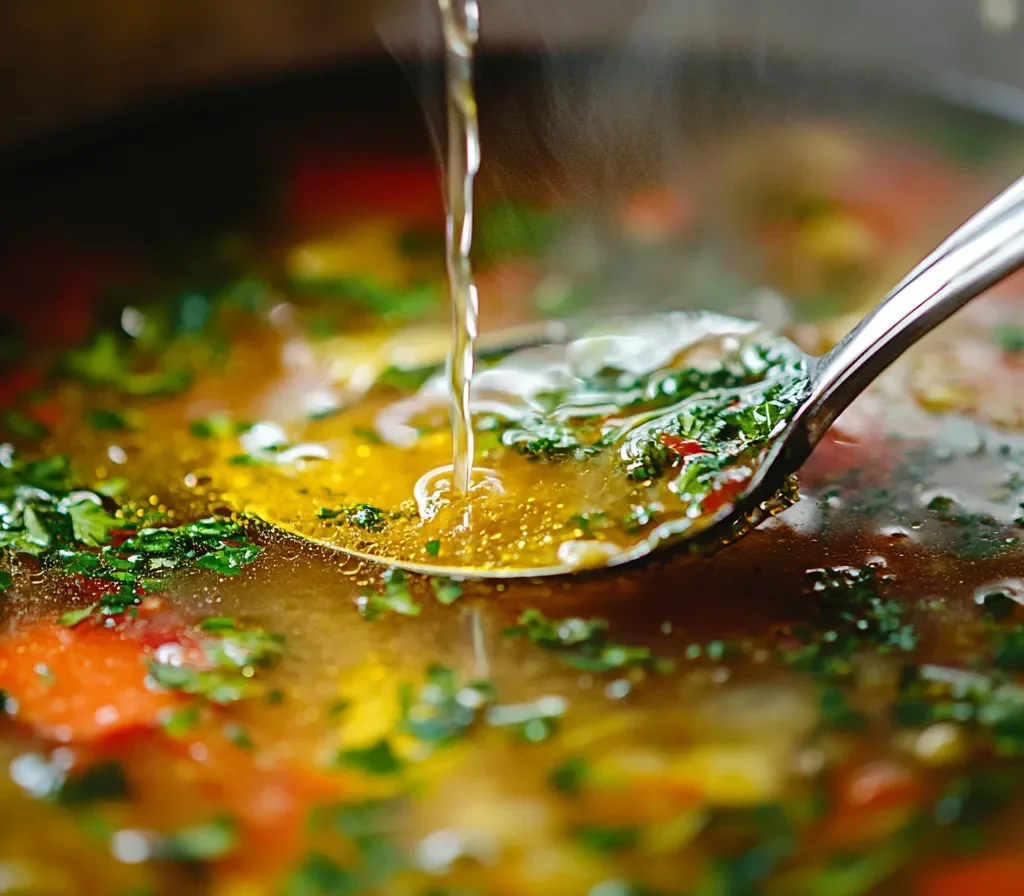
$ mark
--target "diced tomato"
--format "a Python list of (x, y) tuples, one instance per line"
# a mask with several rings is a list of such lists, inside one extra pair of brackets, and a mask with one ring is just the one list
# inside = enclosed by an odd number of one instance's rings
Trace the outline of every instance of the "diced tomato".
[(337, 773), (328, 774), (296, 764), (266, 763), (259, 756), (228, 741), (218, 729), (202, 727), (194, 730), (185, 738), (165, 740), (162, 750), (184, 758), (190, 763), (188, 777), (190, 785), (196, 787), (204, 805), (213, 806), (238, 822), (242, 839), (242, 854), (238, 862), (251, 872), (254, 865), (264, 870), (282, 867), (297, 857), (302, 847), (306, 821), (310, 808), (336, 800), (343, 795), (345, 778)]
[(705, 499), (702, 506), (703, 513), (714, 514), (727, 505), (733, 504), (746, 487), (749, 481), (749, 475), (725, 482), (709, 494)]
[(884, 836), (906, 822), (907, 815), (924, 798), (924, 786), (920, 776), (903, 764), (888, 760), (877, 760), (849, 768), (838, 775), (835, 784), (835, 811), (820, 831), (831, 845), (850, 845)]
[(663, 445), (681, 458), (685, 458), (702, 454), (709, 453), (696, 441), (669, 434), (662, 434), (659, 438)]
[(160, 714), (181, 704), (181, 695), (147, 688), (145, 659), (164, 643), (189, 644), (185, 629), (161, 608), (145, 611), (110, 628), (89, 620), (71, 628), (52, 620), (28, 623), (0, 637), (0, 688), (17, 702), (17, 718), (45, 736), (65, 742), (91, 743), (158, 724)]
[(838, 796), (843, 807), (851, 809), (879, 809), (915, 801), (923, 793), (920, 779), (912, 770), (897, 762), (881, 760), (862, 765), (841, 776), (837, 784)]
[(691, 201), (674, 191), (663, 189), (659, 189), (635, 194), (627, 199), (621, 210), (621, 224), (624, 231), (634, 239), (645, 240), (657, 240), (687, 232), (694, 221), (696, 211)]
[(306, 819), (311, 807), (337, 797), (337, 789), (324, 779), (287, 767), (261, 769), (249, 758), (247, 765), (240, 762), (241, 757), (224, 753), (224, 762), (214, 769), (216, 782), (221, 791), (219, 796), (230, 813), (240, 820), (246, 842), (267, 865), (281, 865), (290, 860), (301, 848)]
[(1024, 859), (1018, 854), (992, 857), (951, 865), (942, 870), (928, 874), (918, 892), (923, 896), (1019, 896), (1024, 893)]
[(287, 212), (299, 227), (312, 226), (350, 214), (372, 211), (398, 214), (417, 220), (442, 220), (444, 206), (437, 168), (428, 161), (413, 159), (340, 159), (335, 157), (313, 156), (300, 161), (293, 170), (286, 191)]

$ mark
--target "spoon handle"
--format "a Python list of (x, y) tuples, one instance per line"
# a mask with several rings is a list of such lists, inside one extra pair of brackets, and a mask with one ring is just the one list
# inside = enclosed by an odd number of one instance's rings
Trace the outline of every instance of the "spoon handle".
[(808, 442), (812, 447), (857, 395), (912, 344), (989, 287), (1024, 266), (1024, 176), (967, 221), (926, 258), (816, 365), (805, 419)]

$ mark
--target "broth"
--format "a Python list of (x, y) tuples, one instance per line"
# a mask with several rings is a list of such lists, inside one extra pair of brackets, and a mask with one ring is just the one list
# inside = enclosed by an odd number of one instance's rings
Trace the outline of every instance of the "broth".
[[(621, 571), (492, 583), (415, 576), (357, 561), (266, 524), (296, 505), (337, 510), (330, 537), (378, 538), (374, 495), (406, 493), (419, 471), (402, 466), (373, 427), (345, 415), (367, 395), (384, 405), (412, 386), (402, 375), (438, 361), (447, 346), (441, 193), (422, 135), (370, 133), (376, 100), (336, 142), (301, 122), (323, 119), (304, 84), (282, 97), (273, 128), (268, 93), (241, 115), (251, 133), (216, 115), (224, 134), (207, 144), (192, 130), (143, 157), (126, 134), (91, 171), (80, 152), (68, 177), (16, 174), (28, 211), (3, 260), (6, 328), (0, 534), (5, 552), (0, 597), (0, 893), (569, 896), (1021, 893), (1020, 824), (1024, 777), (1024, 583), (1020, 579), (1024, 455), (1019, 281), (980, 299), (910, 353), (851, 408), (800, 474), (802, 501), (736, 545), (706, 560), (672, 556)], [(1002, 160), (1020, 152), (1017, 134), (973, 165), (871, 119), (788, 115), (710, 134), (686, 178), (634, 176), (588, 205), (558, 178), (495, 151), (481, 169), (477, 278), (486, 330), (594, 308), (694, 306), (761, 317), (804, 349), (817, 352), (842, 333), (896, 263), (928, 246), (929, 228), (993, 191)], [(965, 139), (978, 124), (954, 110), (882, 95), (870, 108), (893, 108)], [(221, 208), (171, 203), (183, 184), (207, 184)], [(551, 502), (543, 476), (523, 462), (534, 503)], [(326, 468), (316, 446), (341, 444), (347, 460)], [(441, 401), (437, 464), (450, 452)], [(333, 110), (339, 90), (332, 84), (321, 109)], [(176, 168), (190, 145), (199, 157)]]

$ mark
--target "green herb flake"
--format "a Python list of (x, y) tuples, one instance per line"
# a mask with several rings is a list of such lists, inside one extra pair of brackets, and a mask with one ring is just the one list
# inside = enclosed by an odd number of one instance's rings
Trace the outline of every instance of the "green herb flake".
[(353, 505), (334, 507), (336, 508), (321, 507), (318, 512), (318, 517), (322, 520), (339, 520), (364, 530), (375, 533), (383, 531), (388, 526), (389, 514), (382, 509), (366, 503), (358, 503)]
[(58, 624), (71, 628), (75, 627), (93, 615), (99, 604), (94, 604), (87, 607), (69, 611), (61, 615), (58, 619)]
[(284, 637), (258, 628), (239, 628), (228, 618), (206, 620), (208, 627), (203, 633), (211, 636), (202, 642), (203, 652), (211, 668), (200, 668), (190, 665), (176, 665), (149, 660), (147, 666), (153, 681), (163, 688), (203, 698), (212, 703), (226, 705), (256, 696), (261, 690), (254, 678), (256, 668), (267, 668), (276, 663), (284, 652)]
[(436, 284), (426, 283), (403, 289), (395, 289), (365, 278), (339, 277), (293, 277), (290, 281), (291, 288), (301, 297), (314, 297), (359, 305), (387, 320), (408, 320), (420, 318), (437, 307), (439, 296)]
[(251, 751), (256, 747), (248, 732), (244, 727), (237, 723), (230, 722), (225, 724), (222, 729), (225, 737), (233, 744), (241, 749)]
[(401, 772), (405, 764), (394, 752), (390, 743), (387, 739), (381, 739), (376, 742), (365, 747), (348, 748), (340, 751), (336, 757), (336, 764), (343, 767), (352, 768), (373, 776), (389, 776)]
[(186, 736), (195, 729), (200, 717), (198, 704), (193, 703), (184, 707), (167, 710), (160, 718), (160, 723), (163, 731), (172, 738), (181, 738)]
[(379, 433), (376, 430), (358, 427), (353, 430), (355, 435), (367, 443), (375, 445), (383, 444), (383, 440)]
[(450, 605), (459, 599), (462, 595), (462, 587), (460, 583), (454, 579), (443, 577), (431, 577), (430, 584), (434, 594), (439, 603), (446, 606)]
[(222, 816), (203, 824), (180, 829), (160, 839), (155, 846), (154, 853), (155, 857), (163, 860), (185, 862), (205, 862), (218, 860), (232, 853), (239, 845), (239, 834), (236, 822), (228, 816)]
[(386, 571), (382, 576), (383, 592), (379, 593), (369, 588), (363, 588), (356, 600), (358, 611), (366, 620), (375, 621), (388, 612), (400, 615), (415, 617), (420, 615), (421, 607), (413, 598), (407, 586), (404, 571), (394, 568)]
[(16, 410), (8, 410), (2, 416), (2, 425), (4, 430), (17, 437), (31, 441), (37, 441), (46, 437), (49, 433), (49, 429), (43, 424), (24, 412)]
[(281, 896), (351, 896), (358, 891), (358, 884), (354, 874), (341, 866), (329, 856), (321, 852), (313, 851), (308, 853), (300, 867), (295, 870), (286, 878)]
[(192, 376), (189, 371), (173, 368), (142, 371), (135, 370), (133, 352), (129, 343), (119, 338), (114, 332), (108, 330), (99, 333), (91, 345), (67, 354), (65, 361), (67, 370), (70, 374), (87, 383), (112, 388), (126, 394), (141, 397), (151, 397), (169, 395), (185, 391), (191, 384)]
[(224, 576), (235, 576), (240, 574), (243, 568), (256, 560), (262, 554), (262, 547), (252, 544), (236, 546), (228, 546), (204, 555), (197, 560), (198, 566)]
[(607, 855), (627, 851), (635, 847), (639, 841), (640, 832), (638, 828), (630, 826), (608, 826), (586, 825), (575, 828), (572, 833), (575, 840), (588, 851), (600, 855)]
[(91, 428), (104, 431), (126, 431), (131, 428), (127, 418), (122, 414), (116, 411), (101, 409), (92, 409), (86, 415), (86, 422)]
[(993, 330), (993, 337), (996, 344), (1006, 353), (1012, 355), (1017, 355), (1024, 352), (1024, 325), (1007, 323), (999, 325)]
[(195, 419), (189, 422), (188, 427), (190, 434), (200, 439), (219, 439), (236, 438), (252, 428), (252, 424), (247, 422), (239, 422), (232, 420), (227, 414), (214, 414), (207, 417)]
[(524, 638), (536, 645), (550, 651), (563, 662), (584, 671), (596, 673), (633, 668), (640, 668), (659, 672), (670, 671), (671, 664), (656, 657), (649, 648), (620, 645), (610, 642), (607, 635), (607, 621), (600, 619), (567, 618), (560, 620), (549, 620), (539, 610), (529, 609), (520, 615), (515, 626), (507, 627), (503, 633), (511, 638)]
[(330, 703), (327, 708), (327, 714), (329, 719), (336, 719), (344, 715), (351, 705), (350, 701), (343, 699), (338, 699)]
[(475, 723), (479, 711), (494, 702), (494, 691), (489, 682), (478, 681), (461, 684), (455, 671), (448, 667), (433, 664), (427, 670), (424, 684), (417, 692), (407, 685), (402, 689), (400, 697), (401, 720), (399, 727), (402, 732), (434, 746), (443, 746), (463, 736)]
[(117, 761), (104, 761), (93, 765), (80, 772), (71, 774), (64, 780), (56, 794), (57, 802), (67, 806), (83, 806), (101, 802), (127, 800), (130, 794), (128, 781), (123, 766)]
[(571, 756), (567, 758), (552, 771), (548, 779), (552, 788), (563, 795), (573, 797), (579, 795), (582, 791), (590, 774), (590, 765), (587, 759), (581, 756)]

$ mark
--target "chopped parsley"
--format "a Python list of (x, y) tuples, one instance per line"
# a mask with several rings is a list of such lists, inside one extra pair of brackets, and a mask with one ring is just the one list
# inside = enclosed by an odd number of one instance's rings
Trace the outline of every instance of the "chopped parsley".
[(443, 577), (431, 577), (430, 582), (431, 587), (436, 598), (442, 605), (450, 605), (459, 599), (462, 595), (462, 588), (460, 582), (454, 579)]
[(600, 619), (567, 618), (560, 620), (549, 620), (539, 610), (531, 609), (521, 614), (516, 625), (504, 629), (504, 635), (514, 638), (524, 638), (536, 645), (550, 651), (564, 663), (585, 671), (597, 673), (632, 668), (639, 668), (661, 672), (670, 671), (672, 667), (669, 661), (656, 657), (650, 649), (645, 647), (620, 645), (609, 641), (607, 621)]
[(848, 630), (882, 650), (913, 651), (917, 644), (917, 635), (912, 626), (904, 622), (905, 608), (899, 601), (883, 599), (881, 589), (891, 582), (891, 578), (880, 574), (877, 566), (867, 565), (863, 567), (839, 567), (812, 569), (807, 572), (807, 581), (813, 594), (824, 626)]
[(640, 829), (633, 826), (610, 826), (584, 825), (576, 828), (572, 831), (573, 838), (582, 846), (589, 851), (600, 855), (606, 855), (625, 851), (633, 848), (638, 844), (640, 837)]
[(341, 766), (354, 769), (375, 776), (385, 776), (397, 774), (404, 768), (405, 764), (395, 753), (390, 742), (386, 739), (381, 739), (365, 747), (347, 748), (338, 752), (336, 759), (336, 763)]
[(393, 516), (382, 509), (366, 503), (358, 503), (353, 505), (341, 506), (335, 508), (321, 507), (318, 512), (318, 517), (322, 520), (338, 520), (370, 532), (382, 532), (387, 526), (389, 521)]
[(192, 383), (192, 373), (186, 369), (171, 367), (152, 369), (145, 369), (132, 345), (112, 331), (106, 330), (100, 332), (89, 346), (70, 353), (66, 356), (65, 365), (69, 374), (91, 385), (108, 387), (132, 396), (149, 397), (168, 395), (185, 391)]
[(999, 325), (993, 329), (994, 342), (1006, 353), (1013, 355), (1024, 353), (1024, 325), (1008, 323)]
[(577, 796), (583, 789), (590, 774), (590, 763), (584, 756), (569, 756), (549, 774), (549, 782), (553, 789), (566, 796)]
[(282, 892), (283, 896), (351, 896), (358, 893), (381, 892), (392, 875), (407, 864), (402, 852), (390, 839), (392, 802), (371, 800), (359, 803), (317, 807), (310, 813), (308, 826), (316, 837), (328, 837), (329, 846), (336, 840), (344, 851), (345, 861), (339, 861), (326, 851), (315, 849), (308, 852), (300, 865), (287, 877)]
[(225, 414), (214, 414), (207, 417), (195, 419), (189, 422), (188, 427), (189, 432), (194, 436), (201, 439), (234, 438), (245, 433), (252, 427), (252, 423), (235, 421)]
[(94, 764), (79, 772), (69, 774), (64, 780), (56, 794), (57, 802), (67, 806), (80, 806), (107, 801), (123, 801), (129, 797), (129, 785), (123, 766), (117, 761), (109, 760)]
[(90, 606), (69, 611), (61, 615), (58, 619), (58, 624), (68, 627), (74, 627), (92, 616), (95, 610), (95, 605), (88, 605)]
[(93, 409), (88, 412), (86, 416), (86, 421), (88, 425), (95, 429), (100, 430), (123, 431), (130, 429), (130, 425), (127, 418), (122, 414), (116, 411), (103, 409)]
[(153, 847), (154, 857), (163, 860), (185, 862), (207, 862), (222, 858), (233, 852), (239, 844), (239, 835), (237, 823), (229, 816), (220, 816), (206, 823), (183, 828), (159, 838)]
[[(98, 552), (64, 549), (57, 552), (56, 559), (63, 571), (119, 585), (120, 590), (105, 596), (91, 608), (99, 616), (116, 615), (139, 601), (137, 588), (142, 585), (149, 593), (162, 587), (162, 576), (172, 569), (194, 564), (222, 575), (236, 575), (261, 554), (262, 548), (250, 542), (243, 526), (233, 521), (215, 518), (207, 518), (177, 527), (141, 529), (118, 545), (106, 545)], [(90, 616), (83, 609), (66, 614), (61, 621), (68, 625), (78, 624)]]
[(373, 622), (389, 612), (407, 616), (419, 616), (422, 608), (413, 598), (408, 588), (404, 572), (396, 568), (385, 571), (381, 578), (383, 589), (380, 593), (370, 588), (363, 588), (356, 600), (357, 607), (363, 618)]
[(423, 686), (417, 691), (407, 684), (400, 692), (401, 719), (399, 727), (402, 732), (433, 746), (445, 745), (463, 736), (476, 721), (479, 710), (493, 702), (495, 697), (492, 686), (487, 682), (479, 681), (461, 685), (454, 670), (444, 666), (434, 665), (428, 668)]
[(11, 445), (0, 445), (0, 547), (35, 556), (41, 556), (63, 545), (79, 543), (88, 547), (95, 547), (104, 543), (119, 522), (106, 508), (103, 496), (76, 485), (67, 459), (61, 454), (32, 461), (19, 458)]
[[(154, 682), (161, 687), (202, 698), (211, 703), (225, 705), (247, 699), (263, 692), (254, 679), (255, 670), (268, 668), (277, 663), (284, 651), (284, 639), (280, 635), (269, 633), (260, 628), (242, 628), (232, 621), (218, 618), (200, 626), (201, 632), (206, 636), (202, 642), (204, 665), (174, 664), (150, 659), (146, 666)], [(191, 715), (174, 718), (168, 722), (179, 732), (186, 729), (183, 724), (191, 725), (194, 721)]]
[(295, 276), (290, 279), (290, 285), (294, 292), (303, 298), (327, 299), (358, 305), (386, 320), (407, 320), (420, 318), (437, 308), (440, 295), (437, 285), (433, 283), (424, 283), (404, 289), (398, 289), (386, 286), (376, 281), (363, 278), (320, 276)]
[(18, 410), (7, 410), (0, 418), (3, 428), (12, 435), (24, 439), (35, 441), (45, 438), (49, 432), (49, 428), (28, 414)]
[(167, 735), (173, 738), (181, 738), (193, 731), (200, 719), (199, 705), (194, 702), (184, 707), (169, 710), (162, 715), (160, 721), (162, 729)]

